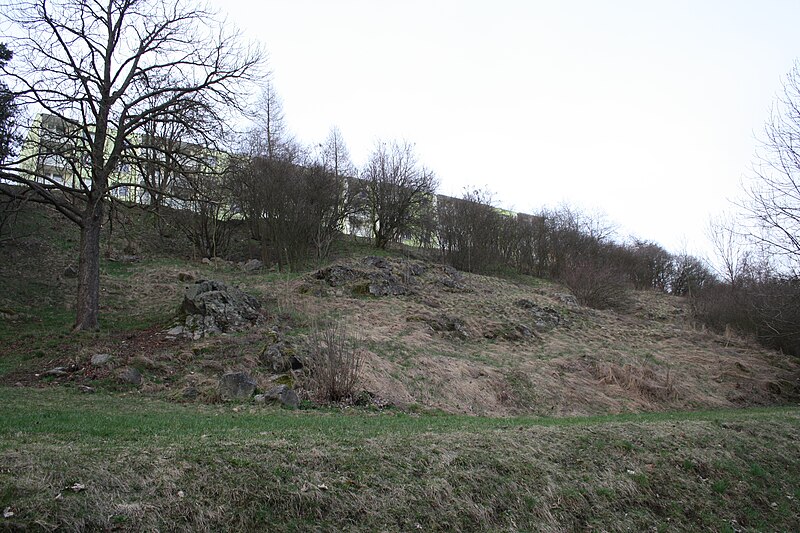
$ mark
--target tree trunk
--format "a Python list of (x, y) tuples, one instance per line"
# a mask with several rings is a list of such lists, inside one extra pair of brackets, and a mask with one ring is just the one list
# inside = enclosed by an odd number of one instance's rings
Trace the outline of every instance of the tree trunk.
[(103, 215), (103, 209), (102, 198), (88, 202), (82, 219), (79, 258), (77, 304), (76, 322), (73, 331), (98, 329), (100, 282), (99, 278), (100, 266), (100, 237)]

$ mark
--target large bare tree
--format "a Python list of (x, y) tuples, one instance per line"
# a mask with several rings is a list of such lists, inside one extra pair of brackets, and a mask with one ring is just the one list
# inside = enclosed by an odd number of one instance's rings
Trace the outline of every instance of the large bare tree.
[(796, 275), (800, 273), (800, 62), (796, 64), (785, 80), (782, 94), (778, 99), (765, 129), (765, 134), (755, 171), (755, 178), (747, 189), (748, 197), (745, 208), (757, 224), (752, 234), (762, 245), (766, 245), (771, 253), (781, 256), (787, 261), (782, 266), (792, 269)]
[(147, 124), (185, 121), (187, 105), (204, 116), (202, 121), (184, 123), (188, 140), (212, 143), (218, 139), (228, 111), (238, 108), (244, 95), (243, 84), (257, 74), (264, 55), (258, 47), (244, 45), (237, 33), (227, 31), (215, 14), (189, 0), (21, 0), (3, 9), (14, 35), (15, 60), (2, 67), (20, 102), (43, 118), (34, 123), (28, 137), (38, 139), (35, 151), (23, 150), (20, 159), (2, 167), (2, 177), (24, 187), (24, 193), (4, 187), (13, 194), (23, 194), (36, 201), (47, 203), (80, 227), (79, 273), (75, 330), (98, 328), (100, 235), (105, 201), (116, 187), (140, 185), (113, 179), (123, 161), (144, 158), (145, 149), (157, 149), (144, 133)]
[(432, 209), (438, 182), (433, 172), (420, 164), (411, 144), (393, 142), (389, 144), (379, 142), (362, 172), (362, 178), (366, 183), (371, 214), (371, 223), (375, 244), (379, 248), (386, 248), (388, 244), (414, 232), (428, 210)]

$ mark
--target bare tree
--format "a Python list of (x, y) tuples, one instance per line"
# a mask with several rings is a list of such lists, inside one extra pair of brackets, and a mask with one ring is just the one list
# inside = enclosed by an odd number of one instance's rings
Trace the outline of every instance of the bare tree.
[(2, 178), (24, 185), (30, 199), (49, 204), (81, 228), (76, 330), (98, 328), (100, 235), (105, 200), (115, 188), (139, 185), (114, 178), (123, 160), (142, 157), (142, 131), (148, 123), (182, 119), (187, 101), (201, 107), (208, 120), (186, 124), (194, 139), (212, 143), (219, 138), (226, 111), (237, 108), (244, 94), (241, 82), (249, 81), (257, 72), (264, 54), (257, 48), (243, 47), (237, 34), (227, 32), (213, 13), (186, 0), (21, 0), (3, 14), (21, 36), (15, 39), (15, 59), (0, 70), (12, 78), (20, 103), (43, 110), (45, 115), (33, 125), (28, 137), (35, 140), (36, 150), (22, 151), (22, 156), (2, 169)]
[(250, 111), (252, 121), (254, 126), (247, 135), (247, 152), (251, 155), (271, 160), (282, 159), (296, 159), (299, 153), (299, 147), (294, 137), (289, 134), (286, 124), (282, 101), (270, 79), (268, 79), (261, 88), (261, 93), (254, 106)]
[(750, 236), (768, 246), (773, 254), (780, 255), (787, 260), (786, 266), (797, 274), (800, 269), (800, 63), (796, 63), (785, 81), (782, 95), (778, 98), (765, 129), (765, 133), (755, 171), (755, 178), (746, 191), (748, 199), (744, 207), (756, 225)]
[(411, 235), (433, 203), (438, 182), (431, 171), (420, 165), (411, 144), (394, 142), (389, 145), (382, 143), (378, 143), (362, 173), (362, 177), (365, 181), (368, 191), (372, 230), (376, 247), (385, 249), (389, 243), (399, 240), (403, 235)]
[(321, 162), (325, 169), (331, 173), (337, 178), (351, 178), (356, 177), (357, 173), (356, 167), (352, 162), (350, 154), (339, 128), (334, 125), (331, 129), (325, 141), (322, 145), (321, 158)]
[(445, 260), (460, 269), (472, 272), (485, 272), (499, 266), (498, 262), (502, 259), (500, 245), (503, 216), (492, 204), (491, 191), (478, 189), (465, 189), (462, 198), (439, 197), (437, 204), (438, 226), (438, 240), (441, 252)]
[(713, 268), (723, 281), (727, 283), (733, 288), (737, 287), (744, 277), (749, 276), (752, 271), (751, 267), (754, 261), (753, 251), (748, 247), (747, 236), (737, 229), (738, 224), (731, 214), (724, 214), (711, 220), (707, 229), (707, 235), (713, 247), (715, 258)]

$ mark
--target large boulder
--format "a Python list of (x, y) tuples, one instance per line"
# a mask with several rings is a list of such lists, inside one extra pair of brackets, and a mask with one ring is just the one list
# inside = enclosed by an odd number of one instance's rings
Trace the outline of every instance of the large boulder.
[(208, 280), (201, 280), (187, 287), (181, 308), (181, 312), (185, 317), (185, 323), (184, 333), (189, 334), (196, 338), (211, 334), (240, 330), (257, 322), (261, 316), (259, 312), (261, 306), (259, 301), (254, 297), (234, 287), (229, 287), (220, 281)]
[(243, 372), (231, 372), (223, 375), (220, 380), (219, 387), (220, 394), (223, 399), (245, 399), (251, 397), (256, 390), (257, 384), (255, 380), (249, 375)]
[(299, 397), (292, 388), (284, 384), (280, 384), (270, 388), (260, 395), (255, 398), (257, 402), (279, 402), (282, 406), (290, 408), (297, 408), (300, 403)]

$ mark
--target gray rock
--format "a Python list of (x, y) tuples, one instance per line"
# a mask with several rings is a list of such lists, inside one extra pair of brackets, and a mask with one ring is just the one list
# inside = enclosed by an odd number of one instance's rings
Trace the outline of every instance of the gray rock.
[(100, 353), (92, 356), (91, 359), (91, 364), (94, 366), (99, 366), (104, 365), (112, 359), (112, 355), (107, 353)]
[(118, 373), (118, 377), (122, 382), (130, 384), (136, 386), (140, 386), (142, 383), (142, 376), (139, 370), (135, 368), (131, 367), (123, 367)]
[(555, 294), (555, 298), (561, 302), (567, 305), (572, 306), (578, 306), (577, 298), (573, 295), (568, 293), (559, 293)]
[(333, 265), (333, 266), (318, 270), (314, 275), (315, 279), (324, 280), (332, 287), (338, 287), (363, 276), (363, 273), (342, 265)]
[(425, 319), (425, 322), (435, 331), (445, 333), (451, 336), (463, 340), (470, 338), (470, 332), (464, 321), (456, 317), (445, 315), (441, 315), (441, 316)]
[(182, 326), (176, 326), (166, 331), (166, 335), (175, 337), (178, 336), (183, 335), (185, 332), (185, 328)]
[(69, 374), (66, 367), (56, 367), (46, 371), (40, 374), (41, 377), (60, 377), (65, 376)]
[(296, 393), (291, 387), (282, 384), (274, 386), (269, 389), (262, 395), (264, 399), (263, 401), (276, 401), (281, 403), (284, 407), (297, 408), (299, 405), (299, 398)]
[(370, 265), (376, 268), (381, 269), (391, 270), (391, 266), (389, 262), (382, 258), (375, 256), (369, 256), (364, 258), (363, 262), (368, 265)]
[(251, 376), (243, 372), (232, 372), (224, 374), (220, 380), (219, 389), (221, 396), (225, 399), (243, 399), (251, 397), (255, 391), (257, 384)]
[(552, 308), (539, 305), (527, 299), (521, 299), (514, 302), (514, 305), (526, 310), (532, 317), (534, 321), (534, 325), (535, 329), (541, 332), (548, 331), (558, 326), (562, 323), (562, 318), (559, 312)]
[(448, 288), (456, 290), (464, 290), (465, 288), (463, 284), (463, 275), (456, 269), (448, 265), (445, 265), (442, 270), (445, 275), (439, 278), (439, 283)]
[(190, 385), (183, 389), (181, 394), (184, 399), (190, 400), (194, 400), (198, 397), (200, 393), (198, 389), (194, 386)]
[(276, 373), (282, 373), (290, 370), (292, 365), (291, 360), (291, 350), (284, 341), (280, 341), (268, 347), (262, 352), (260, 359), (262, 364), (266, 366), (272, 371)]
[(370, 282), (368, 286), (369, 293), (375, 296), (393, 296), (404, 295), (410, 292), (409, 287), (393, 274), (386, 270), (382, 270), (370, 274)]
[(253, 272), (262, 269), (264, 266), (263, 262), (257, 259), (251, 259), (244, 263), (242, 267), (245, 272)]
[(410, 275), (415, 276), (420, 276), (425, 273), (425, 266), (420, 263), (410, 263), (407, 265), (407, 269)]
[(40, 377), (61, 377), (66, 376), (79, 370), (81, 367), (75, 363), (71, 363), (70, 365), (64, 366), (55, 367), (44, 372), (40, 374)]
[(195, 338), (199, 338), (206, 335), (239, 330), (254, 324), (260, 319), (260, 302), (254, 297), (234, 287), (229, 287), (222, 282), (211, 280), (201, 280), (187, 287), (181, 309), (185, 317), (184, 325), (187, 331), (182, 332)]

